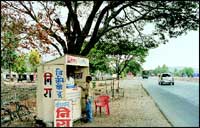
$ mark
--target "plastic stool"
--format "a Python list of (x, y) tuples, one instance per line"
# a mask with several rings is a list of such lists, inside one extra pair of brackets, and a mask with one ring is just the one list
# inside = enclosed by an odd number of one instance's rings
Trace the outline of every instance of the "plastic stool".
[(104, 107), (106, 111), (106, 115), (110, 115), (109, 102), (110, 97), (106, 95), (100, 95), (102, 96), (98, 96), (94, 101), (95, 105), (95, 116), (97, 113), (97, 107), (99, 107), (100, 111), (100, 116), (101, 114), (101, 107)]

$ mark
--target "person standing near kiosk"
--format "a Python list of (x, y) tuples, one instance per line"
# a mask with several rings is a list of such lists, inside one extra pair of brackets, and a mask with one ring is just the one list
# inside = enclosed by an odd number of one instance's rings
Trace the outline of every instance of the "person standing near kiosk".
[(92, 77), (90, 76), (86, 76), (86, 82), (83, 88), (83, 86), (79, 86), (82, 88), (83, 93), (83, 97), (85, 100), (85, 105), (86, 103), (85, 108), (86, 118), (84, 120), (85, 123), (91, 122), (93, 121), (92, 106), (93, 94), (91, 82), (92, 81)]

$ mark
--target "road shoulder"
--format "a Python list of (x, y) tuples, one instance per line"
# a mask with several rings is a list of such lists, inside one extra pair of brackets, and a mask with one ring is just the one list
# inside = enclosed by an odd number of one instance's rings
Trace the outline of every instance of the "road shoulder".
[[(104, 127), (155, 127), (171, 127), (170, 123), (169, 123), (157, 107), (152, 98), (146, 93), (141, 84), (137, 83), (139, 82), (135, 80), (131, 80), (128, 82), (129, 84), (123, 83), (126, 84), (120, 87), (124, 87), (125, 93), (124, 97), (119, 99), (113, 100), (110, 103), (110, 109), (111, 113), (110, 117), (105, 115), (105, 111), (103, 108), (103, 113), (100, 117), (99, 113), (98, 115), (94, 117), (94, 121), (91, 123), (87, 123), (85, 124), (81, 122), (78, 122), (74, 123), (75, 128), (76, 127), (99, 127), (97, 126)], [(129, 85), (126, 87), (124, 86)]]

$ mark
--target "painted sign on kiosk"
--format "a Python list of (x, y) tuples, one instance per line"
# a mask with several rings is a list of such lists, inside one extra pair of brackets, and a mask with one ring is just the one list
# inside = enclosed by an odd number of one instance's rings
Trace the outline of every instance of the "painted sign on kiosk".
[(56, 68), (55, 75), (56, 73), (55, 83), (56, 81), (56, 88), (57, 96), (58, 98), (62, 98), (63, 96), (62, 97), (63, 93), (62, 95), (63, 82), (64, 84), (63, 72), (60, 68)]
[(48, 72), (45, 72), (44, 75), (44, 97), (48, 97), (51, 98), (52, 86), (51, 87), (52, 83), (52, 73)]
[(67, 58), (67, 64), (76, 65), (78, 64), (78, 57), (68, 55)]
[(85, 66), (89, 66), (89, 60), (87, 58), (83, 58), (74, 56), (67, 55), (69, 56), (66, 56), (66, 60), (68, 65), (72, 65)]
[(89, 66), (89, 60), (85, 58), (80, 58), (79, 56), (78, 63), (80, 66)]
[(54, 127), (72, 127), (72, 101), (68, 100), (70, 101), (55, 101), (55, 105), (54, 116)]

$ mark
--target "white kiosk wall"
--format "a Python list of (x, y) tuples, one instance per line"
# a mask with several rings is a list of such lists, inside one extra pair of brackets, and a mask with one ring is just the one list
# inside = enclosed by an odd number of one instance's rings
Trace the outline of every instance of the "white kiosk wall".
[[(37, 106), (37, 117), (47, 123), (51, 123), (55, 120), (54, 119), (55, 100), (72, 100), (72, 107), (73, 111), (72, 116), (73, 120), (78, 120), (81, 116), (81, 90), (80, 88), (74, 89), (70, 88), (66, 88), (66, 75), (67, 65), (69, 65), (79, 67), (74, 71), (75, 75), (77, 73), (82, 73), (82, 78), (75, 78), (75, 83), (78, 85), (84, 84), (86, 76), (89, 75), (89, 60), (86, 58), (75, 56), (70, 55), (66, 55), (64, 56), (39, 66), (38, 69), (37, 91), (36, 108)], [(71, 59), (73, 61), (68, 61)], [(61, 86), (58, 85), (63, 85)]]

